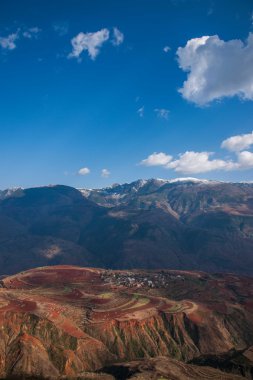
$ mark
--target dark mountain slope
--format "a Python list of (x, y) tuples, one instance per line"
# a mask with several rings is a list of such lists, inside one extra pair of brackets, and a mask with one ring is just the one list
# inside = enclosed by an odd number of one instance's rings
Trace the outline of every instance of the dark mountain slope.
[(229, 271), (253, 275), (253, 184), (234, 184), (214, 182), (202, 182), (190, 180), (177, 182), (154, 180), (144, 181), (140, 180), (131, 184), (117, 185), (107, 189), (97, 190), (78, 190), (65, 186), (53, 186), (2, 192), (0, 203), (0, 274), (12, 273), (36, 266), (60, 264), (71, 264), (112, 268), (162, 268), (202, 270), (209, 271)]
[(1, 273), (13, 273), (13, 272), (38, 265), (67, 263), (71, 263), (87, 265), (93, 262), (96, 264), (96, 257), (92, 257), (85, 247), (80, 245), (79, 242), (81, 232), (93, 219), (105, 214), (104, 210), (92, 202), (86, 199), (75, 189), (64, 186), (56, 186), (52, 187), (48, 187), (28, 189), (23, 191), (22, 196), (5, 199), (0, 204), (0, 263)]
[[(174, 182), (159, 180), (135, 181), (130, 189), (129, 185), (116, 186), (107, 189), (95, 190), (84, 194), (89, 199), (95, 200), (100, 204), (110, 205), (110, 214), (116, 217), (134, 220), (138, 219), (141, 215), (145, 215), (146, 223), (139, 228), (138, 221), (130, 240), (125, 241), (125, 249), (132, 253), (130, 262), (124, 261), (126, 267), (140, 263), (146, 266), (146, 259), (152, 250), (153, 263), (149, 267), (158, 267), (164, 265), (163, 256), (163, 248), (168, 253), (167, 258), (168, 265), (175, 265), (172, 252), (179, 251), (177, 266), (185, 268), (198, 269), (213, 271), (233, 271), (252, 274), (253, 258), (253, 185), (245, 183), (225, 183), (210, 181), (203, 181), (189, 180)], [(134, 216), (130, 216), (129, 210), (135, 210)], [(167, 240), (168, 234), (173, 235), (173, 239)], [(142, 233), (141, 243), (139, 240), (140, 229)], [(138, 257), (134, 254), (138, 250)], [(153, 215), (159, 215), (158, 219)]]

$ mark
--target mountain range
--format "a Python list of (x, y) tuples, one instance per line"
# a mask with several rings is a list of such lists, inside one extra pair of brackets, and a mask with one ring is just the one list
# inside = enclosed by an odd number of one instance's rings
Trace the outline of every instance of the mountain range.
[(71, 187), (60, 185), (23, 189), (19, 188), (0, 191), (0, 274), (11, 274), (30, 268), (39, 266), (68, 264), (116, 269), (128, 269), (135, 268), (156, 269), (163, 268), (193, 270), (203, 270), (209, 272), (232, 272), (240, 274), (253, 275), (253, 183), (230, 183), (186, 178), (170, 180), (154, 179), (136, 181), (129, 184), (115, 184), (111, 187), (100, 189), (76, 189)]

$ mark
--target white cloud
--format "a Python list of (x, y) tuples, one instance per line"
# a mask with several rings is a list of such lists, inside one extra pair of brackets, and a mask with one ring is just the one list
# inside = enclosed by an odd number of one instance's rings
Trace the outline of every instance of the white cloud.
[(113, 39), (112, 41), (113, 45), (117, 46), (121, 44), (122, 42), (123, 44), (124, 38), (124, 34), (116, 27), (114, 27), (113, 30)]
[(0, 45), (3, 49), (12, 50), (16, 48), (16, 42), (19, 38), (19, 31), (16, 32), (11, 34), (6, 37), (0, 37)]
[(205, 36), (189, 40), (185, 47), (179, 47), (177, 53), (179, 66), (183, 71), (188, 72), (187, 80), (184, 82), (183, 86), (179, 91), (184, 98), (201, 106), (224, 97), (230, 97), (237, 96), (243, 99), (253, 100), (253, 34), (250, 33), (245, 43), (239, 39), (235, 40), (224, 41), (216, 35), (212, 36)]
[(171, 169), (177, 172), (188, 174), (193, 174), (204, 173), (217, 170), (227, 171), (234, 170), (253, 169), (253, 153), (243, 149), (246, 149), (253, 145), (253, 131), (252, 133), (238, 136), (234, 136), (223, 141), (221, 145), (224, 148), (233, 152), (235, 159), (222, 159), (212, 158), (214, 153), (204, 151), (200, 152), (191, 151), (187, 151), (179, 155), (175, 158), (163, 152), (157, 153), (156, 152), (150, 155), (139, 163), (142, 165), (149, 166), (161, 166), (167, 169)]
[(108, 178), (110, 175), (110, 171), (107, 169), (102, 169), (101, 173), (101, 177), (106, 178)]
[(172, 49), (168, 46), (165, 46), (163, 49), (164, 52), (167, 53)]
[(227, 161), (219, 159), (209, 159), (212, 153), (208, 152), (201, 152), (187, 151), (184, 153), (179, 155), (179, 158), (173, 160), (173, 157), (162, 152), (158, 153), (154, 153), (149, 156), (145, 159), (141, 161), (141, 164), (147, 166), (162, 166), (167, 169), (173, 169), (174, 171), (186, 174), (194, 174), (207, 172), (215, 170), (231, 170), (239, 168), (239, 164), (235, 162), (231, 161)]
[(232, 151), (238, 152), (244, 149), (248, 149), (252, 144), (253, 146), (253, 132), (250, 132), (252, 133), (233, 136), (227, 139), (222, 142), (221, 147), (226, 149)]
[(86, 167), (82, 168), (78, 171), (79, 176), (80, 175), (86, 175), (90, 173), (90, 169)]
[(153, 111), (155, 111), (158, 117), (163, 119), (168, 120), (169, 115), (170, 111), (167, 109), (161, 108), (159, 109), (157, 108)]
[(72, 38), (71, 42), (72, 46), (72, 51), (69, 55), (68, 57), (71, 58), (76, 58), (80, 60), (80, 55), (81, 55), (83, 51), (88, 50), (87, 51), (89, 55), (92, 60), (95, 60), (102, 46), (109, 38), (110, 33), (108, 29), (105, 28), (93, 33), (85, 33), (81, 32), (73, 38)]
[(144, 117), (144, 109), (145, 109), (143, 105), (142, 107), (140, 107), (137, 111), (138, 114), (141, 118)]
[(208, 172), (215, 170), (231, 170), (237, 168), (237, 164), (231, 161), (226, 161), (219, 159), (209, 159), (212, 153), (208, 152), (201, 152), (187, 151), (180, 155), (178, 159), (170, 162), (166, 167), (173, 169), (177, 172), (180, 172), (186, 174), (194, 174)]
[(154, 152), (153, 154), (149, 155), (146, 159), (142, 160), (140, 164), (146, 166), (165, 166), (169, 164), (173, 157), (162, 152), (158, 153)]
[(12, 33), (5, 37), (0, 37), (0, 45), (2, 49), (10, 50), (14, 50), (17, 47), (16, 42), (22, 38), (26, 38), (30, 39), (37, 36), (37, 35), (41, 30), (37, 27), (33, 27), (22, 31), (19, 27), (15, 33)]
[(238, 154), (238, 162), (241, 169), (244, 169), (253, 168), (253, 153), (248, 151), (243, 151), (239, 153)]

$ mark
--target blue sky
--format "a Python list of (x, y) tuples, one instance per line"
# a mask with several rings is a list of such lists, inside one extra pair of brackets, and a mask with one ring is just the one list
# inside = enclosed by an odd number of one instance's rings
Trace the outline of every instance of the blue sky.
[(79, 187), (103, 187), (116, 182), (128, 182), (140, 178), (171, 178), (188, 176), (231, 181), (253, 180), (253, 35), (253, 4), (251, 0), (187, 0), (124, 0), (120, 1), (52, 0), (21, 1), (2, 0), (0, 4), (0, 150), (1, 154), (0, 175), (0, 189), (15, 186), (25, 187), (59, 183)]

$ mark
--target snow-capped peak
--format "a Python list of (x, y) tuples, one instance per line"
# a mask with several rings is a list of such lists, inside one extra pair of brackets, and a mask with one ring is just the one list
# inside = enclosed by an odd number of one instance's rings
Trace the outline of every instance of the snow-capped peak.
[(158, 179), (159, 181), (163, 181), (167, 183), (187, 182), (198, 183), (210, 184), (211, 183), (217, 183), (218, 181), (209, 180), (205, 179), (200, 179), (192, 177), (180, 177), (178, 178), (165, 180), (163, 179)]

